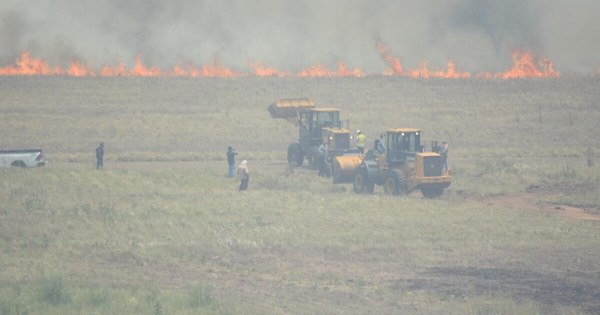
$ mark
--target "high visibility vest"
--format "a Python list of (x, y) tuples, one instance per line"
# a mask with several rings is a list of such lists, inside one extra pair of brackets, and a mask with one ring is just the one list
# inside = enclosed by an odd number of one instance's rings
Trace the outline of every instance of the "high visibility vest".
[(361, 133), (357, 137), (357, 147), (364, 147), (366, 143), (366, 135), (365, 135)]

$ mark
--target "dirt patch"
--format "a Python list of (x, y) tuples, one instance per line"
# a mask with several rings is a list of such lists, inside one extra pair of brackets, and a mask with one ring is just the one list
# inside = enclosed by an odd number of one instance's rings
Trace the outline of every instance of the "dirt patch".
[(512, 208), (524, 209), (540, 211), (545, 211), (569, 218), (574, 219), (600, 221), (600, 215), (593, 213), (591, 209), (580, 208), (567, 205), (555, 204), (542, 201), (539, 197), (539, 194), (532, 192), (527, 192), (525, 193), (520, 193), (487, 197), (483, 201), (490, 206), (495, 205)]
[(506, 295), (516, 299), (529, 299), (538, 301), (547, 306), (561, 305), (578, 306), (582, 311), (593, 314), (600, 314), (600, 284), (598, 273), (585, 273), (579, 272), (560, 274), (551, 274), (519, 269), (460, 267), (446, 267), (442, 268), (432, 268), (422, 273), (423, 278), (403, 280), (401, 286), (405, 288), (426, 290), (457, 297), (466, 296), (476, 293), (481, 295), (490, 294)]

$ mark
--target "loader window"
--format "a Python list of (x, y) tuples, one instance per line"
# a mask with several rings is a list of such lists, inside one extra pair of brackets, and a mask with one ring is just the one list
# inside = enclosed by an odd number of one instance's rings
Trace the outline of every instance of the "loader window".
[(388, 136), (391, 136), (391, 149), (395, 151), (412, 151), (411, 148), (414, 148), (414, 139), (413, 134), (407, 133), (408, 134), (402, 133), (395, 133)]
[(420, 137), (418, 133), (389, 133), (387, 141), (388, 145), (387, 152), (391, 159), (397, 161), (403, 161), (406, 157), (408, 152), (410, 156), (419, 150), (420, 142)]
[(408, 133), (403, 136), (403, 140), (406, 152), (407, 151), (414, 152), (418, 152), (420, 144), (419, 137), (418, 133)]
[(317, 115), (317, 122), (320, 127), (338, 127), (339, 123), (339, 116), (338, 112), (319, 112)]

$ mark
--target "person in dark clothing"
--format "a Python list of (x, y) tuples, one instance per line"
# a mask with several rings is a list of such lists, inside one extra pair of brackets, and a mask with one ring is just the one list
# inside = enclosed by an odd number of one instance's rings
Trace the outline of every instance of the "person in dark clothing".
[(104, 147), (104, 143), (100, 143), (98, 147), (96, 149), (96, 169), (100, 169), (103, 168)]
[(329, 168), (327, 164), (328, 154), (328, 145), (326, 141), (324, 141), (320, 146), (318, 149), (319, 153), (318, 158), (319, 159), (318, 164), (318, 176), (321, 177), (325, 177), (325, 178), (329, 177)]
[(228, 146), (228, 149), (226, 154), (229, 168), (228, 171), (228, 177), (234, 177), (235, 165), (235, 157), (238, 153), (230, 146)]
[(442, 167), (444, 171), (447, 171), (448, 169), (448, 165), (447, 163), (449, 146), (447, 142), (443, 141), (440, 152), (440, 155), (442, 159)]
[(373, 149), (378, 155), (382, 155), (386, 153), (384, 144), (383, 143), (383, 135), (381, 135), (380, 138), (375, 140)]

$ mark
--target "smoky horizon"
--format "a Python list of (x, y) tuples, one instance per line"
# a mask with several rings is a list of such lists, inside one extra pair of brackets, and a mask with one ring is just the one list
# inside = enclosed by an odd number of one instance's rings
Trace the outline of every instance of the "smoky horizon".
[(407, 68), (415, 68), (424, 63), (433, 68), (444, 68), (451, 60), (459, 70), (476, 72), (504, 70), (510, 66), (513, 51), (524, 51), (551, 60), (558, 71), (573, 72), (598, 72), (600, 61), (595, 52), (600, 46), (600, 24), (594, 17), (600, 10), (600, 2), (589, 0), (571, 1), (513, 0), (497, 1), (489, 0), (421, 1), (362, 0), (294, 1), (255, 0), (193, 1), (176, 0), (166, 2), (153, 0), (107, 1), (42, 0), (24, 1), (9, 0), (0, 5), (0, 39), (3, 44), (0, 50), (0, 67), (13, 64), (23, 52), (63, 67), (76, 60), (95, 68), (117, 64), (134, 65), (136, 58), (151, 66), (170, 68), (184, 64), (204, 65), (218, 62), (232, 69), (245, 69), (256, 63), (288, 72), (296, 72), (314, 65), (323, 65), (334, 69), (342, 61), (350, 70), (359, 69), (367, 73), (381, 73), (390, 66), (378, 49), (378, 43), (385, 43), (388, 53), (396, 58)]

